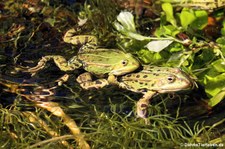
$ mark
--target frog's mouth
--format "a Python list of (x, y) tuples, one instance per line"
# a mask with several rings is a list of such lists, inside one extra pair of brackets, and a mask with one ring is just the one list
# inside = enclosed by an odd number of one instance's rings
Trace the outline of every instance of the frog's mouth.
[(193, 88), (197, 87), (197, 83), (193, 80), (191, 79), (189, 80), (182, 80), (182, 82), (186, 82), (184, 86), (184, 83), (182, 86), (178, 86), (173, 88), (166, 87), (164, 88), (160, 88), (162, 89), (156, 92), (161, 93), (163, 93), (176, 92), (190, 90), (195, 89)]
[(140, 64), (133, 64), (133, 65), (125, 67), (125, 68), (118, 69), (114, 70), (111, 72), (113, 75), (120, 76), (126, 74), (130, 72), (134, 72), (136, 70), (140, 67)]

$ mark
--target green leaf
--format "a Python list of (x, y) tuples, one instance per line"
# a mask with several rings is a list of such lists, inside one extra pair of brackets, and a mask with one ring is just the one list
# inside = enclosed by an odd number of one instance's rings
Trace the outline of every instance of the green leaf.
[(138, 51), (137, 54), (140, 59), (145, 63), (149, 63), (152, 62), (153, 59), (152, 58), (154, 54), (152, 54), (154, 53), (146, 49), (142, 49)]
[(225, 88), (223, 88), (219, 93), (214, 96), (209, 100), (208, 105), (212, 107), (216, 105), (220, 102), (225, 98)]
[(117, 17), (118, 23), (119, 21), (124, 28), (125, 29), (132, 32), (136, 32), (136, 28), (135, 26), (134, 19), (133, 15), (129, 12), (123, 11), (125, 12), (121, 12)]
[(191, 25), (192, 28), (193, 26), (193, 28), (202, 30), (207, 24), (208, 22), (208, 13), (206, 11), (202, 10), (198, 10), (194, 12), (194, 13), (196, 17), (196, 18)]
[(221, 37), (217, 39), (216, 42), (219, 44), (225, 45), (225, 37)]
[(173, 8), (171, 4), (169, 3), (163, 3), (162, 6), (163, 11), (166, 13), (166, 20), (172, 24), (173, 26), (177, 26), (176, 20), (175, 20), (173, 12)]
[(215, 57), (214, 52), (210, 49), (206, 48), (208, 49), (203, 49), (198, 52), (197, 51), (197, 55), (196, 53), (194, 57), (194, 61), (193, 68), (196, 69), (200, 69), (200, 68), (208, 66), (213, 60)]
[(161, 51), (170, 45), (173, 41), (171, 40), (159, 40), (155, 41), (151, 41), (145, 46), (151, 51), (156, 52), (160, 52)]
[(154, 54), (153, 59), (157, 61), (157, 60), (161, 60), (163, 58), (161, 54), (158, 52)]
[(225, 73), (223, 73), (216, 76), (213, 76), (205, 75), (204, 81), (205, 87), (206, 92), (210, 95), (213, 96), (217, 95), (225, 86)]
[(135, 27), (134, 18), (132, 14), (133, 13), (127, 12), (121, 12), (117, 17), (117, 21), (119, 22), (114, 22), (114, 25), (117, 30), (121, 33), (124, 34), (124, 35), (137, 40), (149, 40), (149, 37), (143, 36), (141, 34), (137, 33)]
[(177, 28), (171, 25), (166, 25), (168, 26), (163, 26), (164, 30), (165, 28), (165, 33), (164, 34), (168, 35), (172, 35), (173, 37), (180, 32)]
[(182, 51), (184, 50), (184, 46), (182, 44), (178, 43), (174, 43), (169, 50), (170, 54), (171, 53)]
[(141, 49), (141, 50), (137, 52), (139, 58), (145, 63), (157, 63), (157, 62), (162, 60), (163, 56), (162, 57), (161, 52), (154, 52), (154, 53), (146, 49)]
[(180, 15), (181, 24), (184, 29), (188, 29), (187, 28), (196, 18), (193, 12), (192, 12), (188, 9), (183, 9)]
[(222, 24), (223, 28), (221, 30), (221, 34), (224, 35), (225, 35), (225, 19), (224, 19)]
[(225, 35), (225, 28), (222, 28), (221, 30), (221, 34), (224, 35)]
[(179, 33), (180, 33), (180, 30), (176, 29), (178, 28), (172, 25), (168, 25), (164, 26), (161, 26), (159, 29), (158, 27), (154, 33), (155, 36), (160, 37), (163, 35), (168, 35), (174, 37)]
[(214, 61), (211, 65), (214, 69), (215, 70), (218, 72), (225, 72), (225, 61), (221, 59), (217, 59), (219, 60)]

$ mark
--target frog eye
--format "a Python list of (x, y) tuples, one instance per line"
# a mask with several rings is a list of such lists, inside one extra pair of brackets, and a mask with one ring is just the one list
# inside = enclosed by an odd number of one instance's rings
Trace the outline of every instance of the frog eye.
[(128, 60), (122, 60), (121, 63), (123, 66), (126, 66), (128, 62)]
[(167, 79), (169, 83), (173, 83), (175, 81), (175, 77), (171, 76), (167, 76), (169, 77)]

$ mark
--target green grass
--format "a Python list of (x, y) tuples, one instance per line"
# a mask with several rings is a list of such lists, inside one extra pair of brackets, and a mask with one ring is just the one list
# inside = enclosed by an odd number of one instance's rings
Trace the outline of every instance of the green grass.
[[(77, 28), (77, 34), (90, 34), (98, 36), (100, 46), (112, 48), (118, 48), (134, 54), (142, 64), (179, 67), (191, 74), (199, 83), (199, 87), (193, 91), (186, 92), (170, 95), (165, 94), (154, 97), (149, 106), (149, 118), (150, 124), (146, 125), (143, 120), (135, 117), (135, 104), (142, 95), (110, 86), (102, 89), (91, 91), (84, 91), (74, 79), (83, 71), (78, 70), (70, 73), (71, 77), (66, 83), (55, 90), (55, 95), (49, 99), (60, 104), (63, 109), (77, 124), (85, 136), (86, 140), (93, 149), (108, 148), (179, 148), (193, 144), (201, 143), (216, 144), (224, 143), (224, 101), (223, 84), (217, 82), (224, 82), (224, 62), (224, 21), (219, 17), (224, 16), (219, 9), (211, 14), (220, 19), (221, 33), (217, 38), (211, 39), (206, 36), (202, 38), (202, 30), (195, 28), (196, 22), (181, 22), (179, 17), (187, 13), (193, 17), (197, 12), (191, 9), (182, 13), (174, 10), (172, 20), (166, 19), (167, 11), (157, 9), (155, 17), (134, 15), (134, 21), (136, 28), (135, 35), (156, 37), (160, 39), (167, 37), (175, 39), (174, 33), (185, 33), (190, 39), (192, 44), (187, 46), (175, 41), (161, 52), (155, 53), (144, 47), (150, 40), (138, 41), (116, 30), (114, 25), (117, 15), (125, 9), (119, 4), (106, 0), (95, 0), (85, 3), (77, 3), (70, 5), (57, 1), (46, 1), (35, 4), (36, 8), (42, 8), (41, 11), (31, 12), (23, 6), (23, 0), (0, 2), (2, 9), (0, 20), (0, 76), (21, 85), (24, 80), (29, 80), (30, 75), (15, 71), (14, 67), (23, 66), (34, 66), (43, 55), (54, 54), (60, 54), (69, 59), (72, 55), (76, 55), (79, 47), (73, 46), (63, 43), (62, 38), (64, 33), (72, 27)], [(62, 120), (46, 110), (37, 107), (25, 97), (5, 92), (6, 87), (1, 84), (0, 104), (0, 148), (15, 148), (19, 149), (30, 148), (76, 148), (77, 144), (67, 127), (63, 124)], [(29, 83), (43, 84), (48, 86), (63, 74), (51, 62), (47, 68), (36, 75)], [(78, 17), (87, 21), (84, 25), (78, 26)], [(214, 107), (210, 111), (205, 103), (210, 100)], [(54, 138), (48, 133), (55, 132), (59, 135)], [(68, 145), (62, 145), (61, 140), (67, 141)], [(147, 6), (148, 11), (156, 8)], [(204, 22), (205, 16), (199, 20)], [(172, 26), (175, 20), (177, 26)], [(208, 45), (210, 40), (213, 45)], [(153, 28), (157, 30), (154, 34)]]

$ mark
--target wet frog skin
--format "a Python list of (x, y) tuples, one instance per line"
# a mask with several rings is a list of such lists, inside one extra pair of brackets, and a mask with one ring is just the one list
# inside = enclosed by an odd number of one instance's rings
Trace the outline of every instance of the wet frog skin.
[(118, 79), (120, 87), (135, 92), (143, 93), (144, 95), (137, 103), (137, 116), (142, 118), (146, 118), (147, 116), (147, 109), (149, 102), (149, 101), (155, 94), (160, 93), (170, 93), (185, 90), (189, 90), (193, 88), (194, 86), (194, 81), (184, 72), (178, 68), (160, 67), (148, 66), (144, 66), (142, 71), (135, 73), (131, 73), (123, 76)]
[(142, 92), (148, 90), (156, 91), (160, 93), (165, 93), (170, 92), (177, 91), (181, 89), (188, 89), (188, 88), (193, 86), (193, 81), (189, 76), (189, 75), (184, 72), (180, 69), (179, 68), (163, 67), (152, 66), (144, 65), (142, 70), (138, 72), (134, 73), (132, 73), (119, 77), (118, 81), (122, 87), (135, 92)]
[(57, 55), (51, 55), (45, 56), (39, 61), (37, 66), (28, 69), (28, 72), (32, 73), (32, 75), (33, 75), (45, 67), (45, 65), (49, 60), (53, 60), (60, 70), (65, 71), (71, 71), (80, 68), (82, 68), (88, 72), (97, 76), (100, 77), (107, 75), (109, 80), (115, 76), (123, 75), (127, 73), (131, 72), (135, 70), (139, 67), (139, 63), (130, 53), (126, 53), (120, 50), (116, 49), (111, 49), (99, 48), (95, 45), (97, 45), (97, 39), (95, 36), (87, 35), (82, 35), (74, 36), (75, 30), (71, 29), (66, 32), (66, 33), (63, 38), (65, 42), (70, 43), (76, 45), (83, 45), (80, 49), (77, 55), (72, 57), (72, 58), (67, 61), (63, 56)]
[[(126, 89), (134, 92), (138, 92), (144, 94), (142, 98), (137, 102), (137, 116), (146, 120), (146, 123), (148, 123), (146, 119), (148, 111), (147, 110), (150, 99), (155, 95), (159, 93), (169, 93), (186, 90), (190, 90), (190, 89), (194, 88), (195, 84), (193, 80), (184, 72), (178, 68), (162, 67), (147, 66), (143, 66), (143, 69), (137, 72), (128, 74), (121, 76), (117, 77), (116, 83), (112, 81), (107, 84), (115, 84), (124, 89)], [(102, 87), (102, 86), (98, 84), (105, 84), (106, 80), (102, 79), (97, 82), (93, 83), (91, 76), (87, 73), (77, 78), (77, 80), (81, 85), (81, 87), (85, 89), (98, 88)]]

